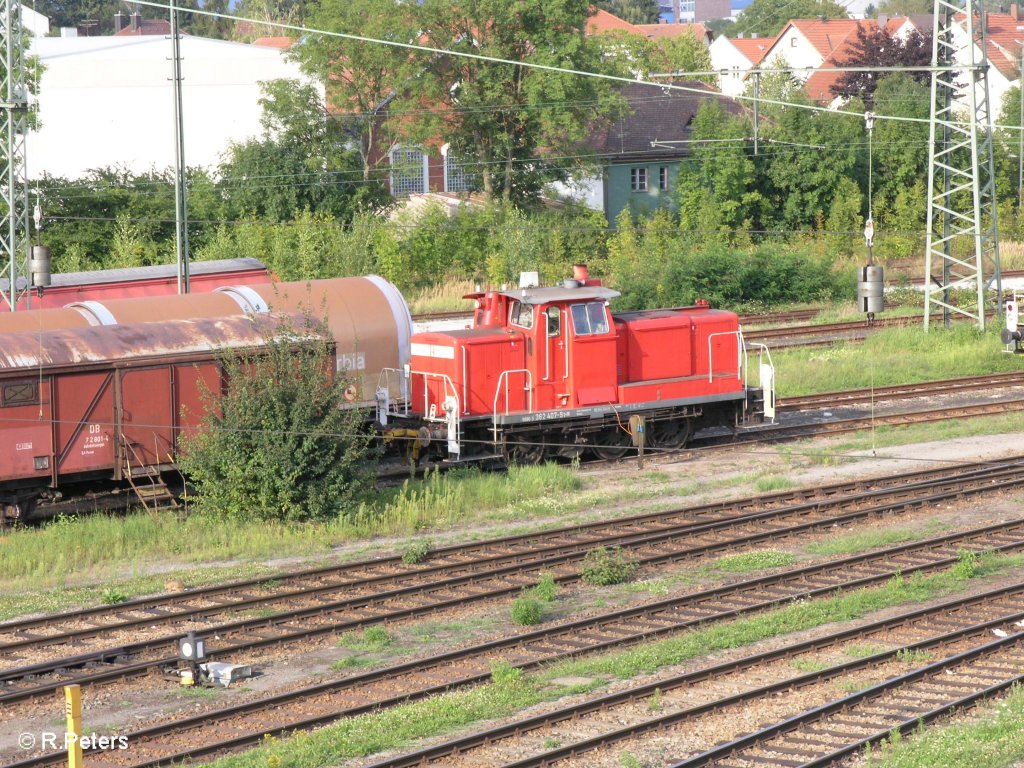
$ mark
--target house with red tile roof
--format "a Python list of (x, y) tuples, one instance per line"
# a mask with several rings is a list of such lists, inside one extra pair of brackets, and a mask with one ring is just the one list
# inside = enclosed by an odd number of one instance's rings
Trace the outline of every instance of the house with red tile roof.
[(714, 37), (710, 29), (702, 23), (660, 23), (658, 24), (646, 24), (634, 25), (647, 39), (652, 40), (677, 37), (683, 35), (690, 35), (709, 46), (712, 42)]
[(725, 94), (732, 96), (740, 95), (745, 90), (747, 72), (752, 68), (759, 66), (776, 38), (744, 37), (730, 38), (720, 36), (713, 41), (709, 47), (713, 68), (719, 72), (719, 89)]
[(638, 26), (630, 23), (600, 8), (592, 7), (592, 14), (589, 18), (586, 24), (586, 30), (588, 35), (594, 35), (616, 31), (626, 32), (640, 35), (642, 33)]
[(163, 19), (143, 19), (138, 11), (126, 16), (120, 13), (115, 14), (115, 30), (114, 35), (120, 37), (151, 35), (170, 35), (170, 21)]
[[(1006, 93), (1011, 87), (1019, 84), (1020, 80), (1022, 49), (1024, 45), (1024, 18), (1019, 4), (1015, 3), (1010, 6), (1010, 13), (997, 13), (989, 12), (985, 14), (986, 55), (991, 65), (987, 73), (993, 120), (997, 119)], [(954, 45), (960, 46), (966, 44), (966, 24), (962, 15), (957, 18), (954, 28)]]

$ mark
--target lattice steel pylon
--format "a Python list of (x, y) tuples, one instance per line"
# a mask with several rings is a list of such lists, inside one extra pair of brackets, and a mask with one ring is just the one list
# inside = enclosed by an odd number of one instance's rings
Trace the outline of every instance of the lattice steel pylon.
[(0, 143), (0, 204), (5, 221), (0, 228), (0, 283), (3, 299), (13, 311), (22, 296), (30, 294), (29, 268), (30, 236), (29, 223), (28, 185), (26, 175), (25, 137), (28, 127), (28, 85), (25, 64), (21, 5), (15, 0), (0, 0), (0, 43), (4, 70), (0, 75)]
[[(984, 12), (980, 0), (934, 1), (934, 13), (926, 247), (924, 328), (928, 330), (932, 312), (941, 311), (947, 326), (953, 315), (970, 317), (983, 330), (990, 290), (996, 289), (992, 300), (997, 311), (1001, 310), (1001, 283), (994, 179), (993, 136), (987, 70)], [(941, 270), (936, 274), (936, 261)]]

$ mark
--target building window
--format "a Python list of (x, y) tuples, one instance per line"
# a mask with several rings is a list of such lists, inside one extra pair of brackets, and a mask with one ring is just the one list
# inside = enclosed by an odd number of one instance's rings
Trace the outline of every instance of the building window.
[(634, 168), (630, 169), (631, 187), (632, 192), (647, 192), (649, 188), (648, 181), (648, 170), (644, 167)]
[(796, 36), (792, 36), (790, 40), (790, 46), (793, 47), (797, 47), (797, 40)]
[(669, 187), (669, 168), (663, 166), (659, 168), (659, 189), (662, 191), (667, 191)]
[(417, 147), (407, 148), (399, 146), (395, 146), (390, 153), (391, 172), (390, 176), (391, 186), (391, 192), (394, 197), (405, 197), (413, 193), (422, 193), (428, 191), (427, 182), (427, 158), (421, 149)]
[(474, 178), (462, 163), (457, 160), (449, 150), (448, 144), (441, 148), (444, 159), (444, 167), (445, 171), (444, 188), (446, 192), (468, 192), (478, 188)]
[(37, 381), (23, 381), (4, 384), (0, 392), (0, 406), (5, 407), (10, 407), (24, 405), (35, 405), (39, 403), (39, 398), (37, 385)]

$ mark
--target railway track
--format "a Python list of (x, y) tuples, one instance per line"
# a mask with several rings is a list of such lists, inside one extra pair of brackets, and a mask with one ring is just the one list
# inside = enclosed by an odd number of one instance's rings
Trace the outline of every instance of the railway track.
[(885, 426), (899, 426), (1004, 414), (1024, 410), (1024, 396), (980, 403), (960, 405), (946, 408), (927, 409), (888, 414), (874, 414), (869, 416), (840, 419), (825, 417), (829, 420), (787, 426), (779, 425), (752, 428), (736, 434), (720, 434), (694, 437), (680, 453), (685, 456), (688, 450), (722, 446), (731, 446), (752, 443), (769, 443), (848, 433)]
[(906, 733), (938, 718), (969, 707), (984, 699), (1001, 694), (1024, 679), (1024, 631), (965, 651), (799, 715), (708, 751), (694, 758), (675, 763), (672, 768), (694, 768), (711, 765), (723, 768), (745, 768), (753, 764), (785, 767), (797, 765), (808, 768), (830, 765), (888, 737), (895, 731)]
[(1024, 371), (921, 382), (911, 384), (883, 387), (857, 389), (783, 398), (778, 401), (777, 409), (781, 411), (795, 411), (822, 408), (835, 408), (854, 404), (939, 395), (943, 396), (982, 389), (1004, 388), (1024, 385)]
[(256, 609), (301, 598), (340, 592), (359, 595), (394, 589), (404, 584), (427, 583), (439, 576), (450, 577), (474, 568), (482, 569), (559, 551), (558, 547), (614, 545), (612, 538), (652, 532), (671, 531), (682, 534), (691, 526), (725, 522), (733, 525), (776, 508), (781, 513), (842, 496), (851, 504), (860, 499), (877, 499), (887, 489), (926, 484), (975, 477), (989, 478), (1024, 461), (1024, 457), (995, 463), (982, 462), (807, 489), (788, 490), (755, 497), (550, 529), (544, 531), (439, 548), (431, 553), (428, 564), (411, 568), (398, 555), (278, 574), (271, 577), (235, 581), (207, 587), (0, 624), (0, 655), (15, 661), (19, 651), (57, 645), (72, 646), (97, 636)]
[[(213, 660), (259, 648), (325, 636), (388, 621), (396, 621), (485, 600), (506, 597), (532, 585), (541, 571), (549, 571), (563, 584), (579, 579), (579, 563), (596, 546), (625, 546), (639, 564), (648, 566), (700, 558), (739, 547), (786, 538), (833, 526), (853, 523), (925, 505), (1019, 486), (1023, 481), (1017, 462), (967, 470), (951, 478), (938, 478), (900, 487), (863, 492), (848, 498), (813, 501), (732, 516), (726, 509), (705, 510), (706, 520), (685, 519), (687, 510), (675, 510), (659, 521), (657, 514), (606, 529), (600, 537), (574, 538), (570, 529), (564, 533), (568, 540), (501, 557), (484, 559), (481, 563), (436, 565), (426, 570), (428, 581), (408, 583), (375, 578), (364, 594), (352, 598), (350, 586), (312, 589), (315, 599), (300, 606), (253, 618), (242, 618), (213, 625), (188, 623), (177, 627), (176, 631), (125, 644), (0, 670), (0, 707), (51, 695), (66, 683), (88, 684), (133, 677), (176, 665), (175, 642), (185, 631), (197, 629), (217, 642), (207, 641), (207, 653)], [(111, 632), (95, 626), (55, 635), (65, 644), (85, 636), (103, 637)], [(8, 658), (16, 651), (33, 648), (33, 640), (19, 637), (0, 647)]]
[[(957, 564), (962, 550), (1005, 552), (1024, 550), (1024, 520), (997, 524), (730, 584), (599, 616), (567, 622), (531, 632), (388, 667), (259, 700), (166, 722), (125, 735), (133, 746), (132, 751), (90, 755), (90, 765), (153, 766), (196, 759), (214, 753), (256, 744), (268, 734), (281, 735), (456, 688), (489, 680), (491, 660), (498, 654), (520, 668), (528, 669), (562, 659), (647, 640), (789, 604), (884, 583), (896, 576), (938, 571)], [(987, 607), (1008, 601), (1017, 617), (1023, 616), (1019, 600), (1024, 584), (1006, 590), (963, 602)], [(62, 753), (38, 756), (12, 764), (9, 768), (37, 768), (64, 760)], [(948, 622), (948, 612), (939, 612), (936, 622)]]
[[(597, 696), (535, 716), (519, 719), (371, 764), (368, 768), (407, 768), (423, 766), (459, 755), (483, 764), (518, 768), (540, 768), (616, 746), (652, 732), (669, 731), (724, 710), (755, 706), (760, 700), (785, 696), (788, 692), (900, 660), (942, 653), (944, 649), (964, 650), (963, 644), (982, 645), (992, 638), (991, 630), (1011, 627), (1023, 617), (1020, 600), (1024, 593), (1024, 584), (1018, 584), (908, 613), (680, 674), (665, 676), (612, 693)], [(877, 652), (801, 675), (787, 662), (804, 657), (808, 667), (816, 664), (825, 651), (853, 642), (879, 646)], [(502, 756), (508, 754), (507, 740), (515, 739), (520, 752), (532, 753), (509, 764)], [(634, 705), (646, 704), (656, 697), (665, 714), (637, 713)], [(566, 740), (559, 727), (571, 724), (577, 737)], [(766, 677), (773, 679), (767, 684), (757, 684)], [(745, 677), (754, 674), (754, 683)]]

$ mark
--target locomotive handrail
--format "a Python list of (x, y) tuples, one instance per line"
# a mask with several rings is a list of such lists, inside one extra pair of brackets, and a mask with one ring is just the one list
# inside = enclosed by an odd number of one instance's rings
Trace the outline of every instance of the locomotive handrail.
[[(745, 353), (741, 330), (736, 331), (720, 332), (711, 333), (708, 337), (708, 345), (709, 383), (714, 381), (714, 373), (712, 339), (716, 336), (736, 336), (737, 340), (737, 364), (736, 377), (739, 381), (743, 382), (743, 372), (745, 368)], [(732, 373), (726, 373), (727, 377)]]
[[(771, 418), (774, 423), (776, 406), (775, 379), (775, 371), (769, 348), (763, 343), (755, 342), (751, 346), (759, 349), (759, 359), (767, 356), (767, 363), (759, 362), (759, 383), (763, 396), (763, 412), (765, 417)], [(744, 357), (746, 361), (746, 347), (744, 342)], [(769, 380), (767, 387), (765, 380), (766, 376)]]
[[(424, 419), (432, 421), (445, 421), (446, 419), (443, 415), (439, 417), (435, 415), (439, 412), (444, 413), (444, 402), (450, 397), (454, 398), (456, 415), (461, 413), (460, 400), (457, 389), (450, 377), (446, 374), (433, 372), (411, 371), (409, 376), (418, 375), (423, 377), (423, 389)], [(444, 396), (441, 402), (437, 404), (438, 408), (432, 413), (428, 405), (429, 399), (429, 391), (428, 384), (430, 379), (439, 379), (444, 386)]]
[[(408, 391), (404, 383), (410, 372), (388, 367), (383, 367), (378, 377), (377, 390), (381, 389), (382, 381), (384, 386), (383, 387), (390, 395), (391, 389), (391, 373), (395, 373), (398, 377), (399, 381), (399, 391), (403, 393)], [(388, 402), (388, 413), (405, 416), (409, 416), (409, 399), (405, 398), (401, 400), (392, 401), (389, 395)]]
[(499, 395), (501, 394), (502, 383), (504, 380), (505, 388), (505, 407), (504, 414), (507, 415), (509, 411), (508, 384), (509, 379), (508, 374), (524, 373), (526, 377), (527, 405), (527, 412), (532, 412), (532, 397), (533, 391), (531, 374), (529, 370), (525, 369), (509, 369), (502, 372), (499, 377), (493, 401), (492, 410), (492, 422), (494, 430), (495, 440), (497, 439), (497, 418), (498, 414), (497, 407)]

